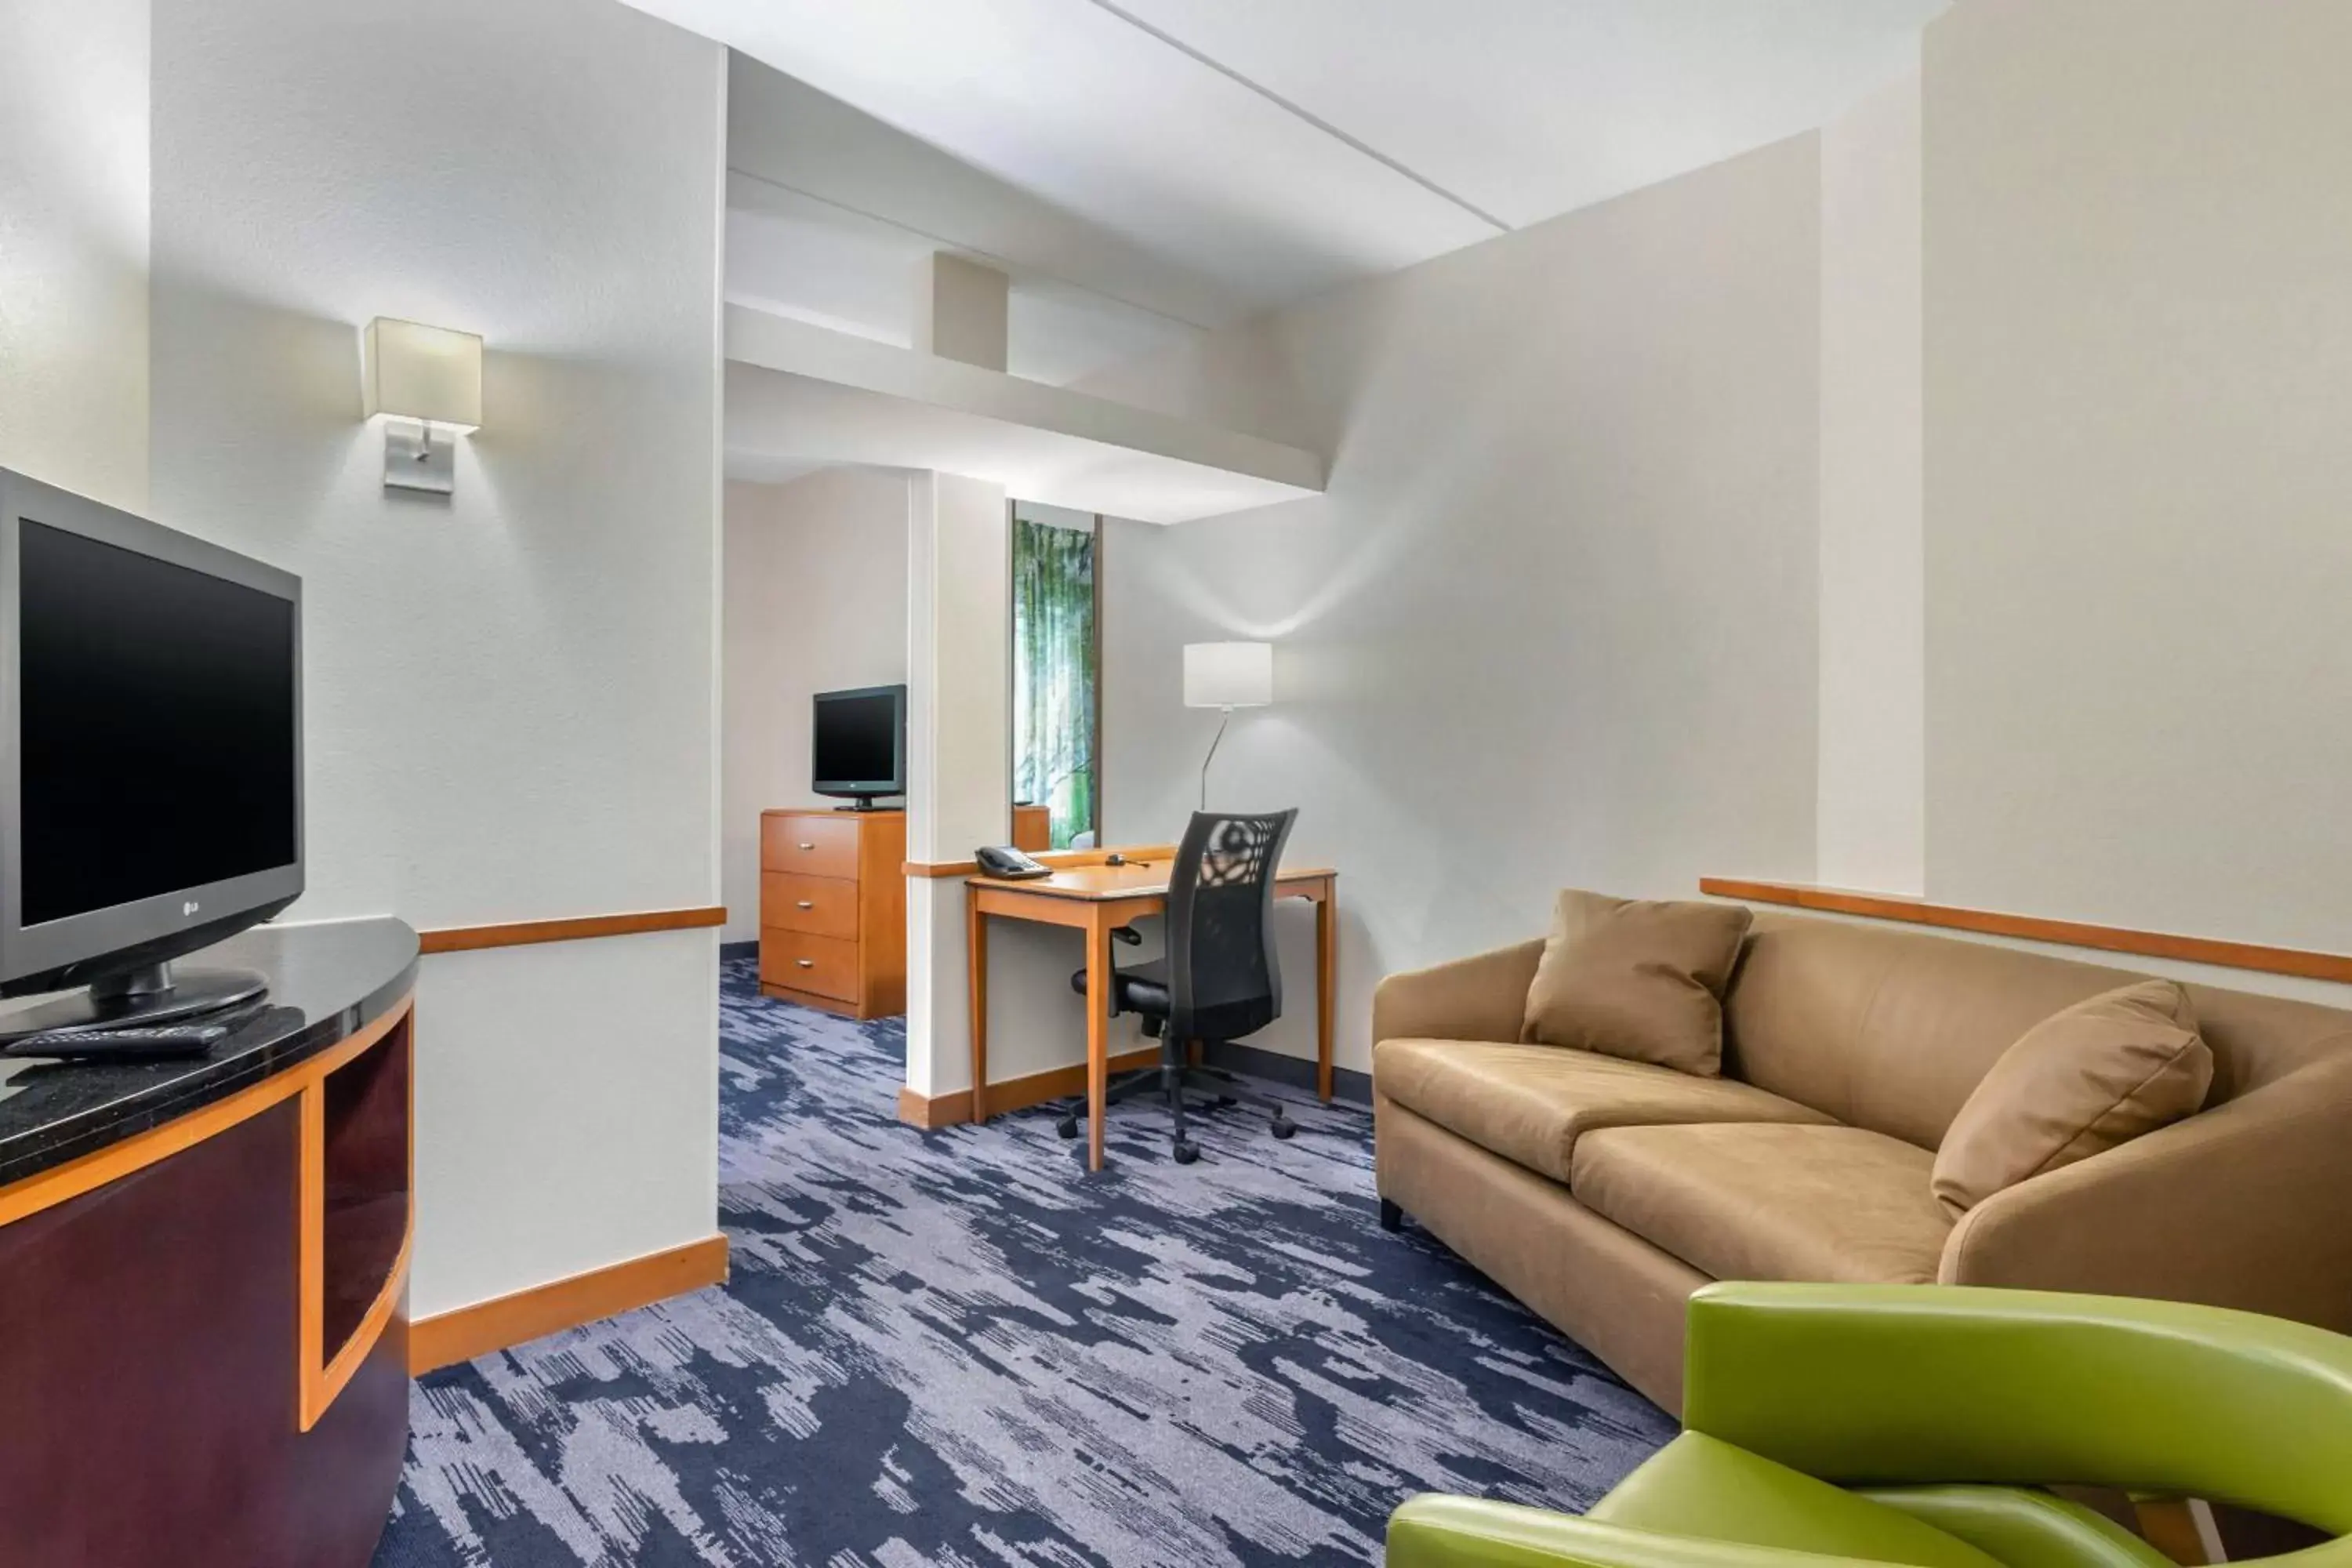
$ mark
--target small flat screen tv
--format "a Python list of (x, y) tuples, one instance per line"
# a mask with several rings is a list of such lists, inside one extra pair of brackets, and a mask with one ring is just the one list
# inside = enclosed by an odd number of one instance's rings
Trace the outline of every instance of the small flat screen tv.
[(89, 986), (87, 996), (0, 1016), (0, 1039), (44, 1027), (153, 1020), (209, 1011), (259, 993), (257, 975), (173, 972), (169, 963), (282, 910), (303, 889), (300, 582), (291, 574), (67, 491), (0, 469), (0, 996)]
[(865, 808), (878, 797), (904, 795), (907, 788), (906, 688), (903, 684), (820, 693), (814, 698), (813, 731), (813, 791), (822, 795), (850, 798)]

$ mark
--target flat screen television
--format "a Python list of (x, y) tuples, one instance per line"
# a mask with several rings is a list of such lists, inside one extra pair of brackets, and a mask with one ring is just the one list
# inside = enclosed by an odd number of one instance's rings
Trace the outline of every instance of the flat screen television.
[(260, 976), (237, 971), (173, 971), (170, 963), (278, 913), (303, 890), (300, 580), (289, 573), (79, 496), (0, 468), (0, 997), (85, 987), (84, 994), (0, 1016), (0, 1041), (47, 1028), (163, 1020), (215, 1010), (261, 994)]
[(903, 795), (907, 791), (906, 687), (902, 684), (819, 693), (813, 699), (813, 792), (823, 795), (851, 798), (859, 809), (868, 809), (876, 798)]

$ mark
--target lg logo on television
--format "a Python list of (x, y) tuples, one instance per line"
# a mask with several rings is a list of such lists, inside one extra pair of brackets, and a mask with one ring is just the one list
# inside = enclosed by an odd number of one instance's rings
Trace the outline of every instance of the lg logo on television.
[(192, 916), (199, 911), (200, 904), (194, 901), (184, 901), (183, 907), (183, 916)]

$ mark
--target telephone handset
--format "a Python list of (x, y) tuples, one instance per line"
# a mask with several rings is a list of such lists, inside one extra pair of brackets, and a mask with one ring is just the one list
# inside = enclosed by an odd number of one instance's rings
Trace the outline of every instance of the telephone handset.
[(989, 846), (977, 848), (974, 858), (981, 872), (988, 877), (1009, 879), (1031, 879), (1050, 876), (1052, 868), (1040, 863), (1020, 850), (1011, 847)]

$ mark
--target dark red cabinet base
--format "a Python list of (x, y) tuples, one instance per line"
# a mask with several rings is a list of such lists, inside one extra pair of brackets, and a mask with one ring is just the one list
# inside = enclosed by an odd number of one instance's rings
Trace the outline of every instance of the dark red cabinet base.
[(255, 930), (214, 951), (266, 973), (271, 1000), (205, 1058), (135, 1067), (0, 1060), (0, 1568), (367, 1568), (391, 1509), (405, 1453), (409, 1391), (406, 1287), (413, 1238), (413, 995), (418, 940), (403, 922), (382, 920)]
[(364, 1568), (383, 1527), (404, 1460), (408, 1389), (405, 1322), (398, 1315), (313, 1430), (299, 1431), (297, 1331), (298, 1105), (289, 1100), (160, 1163), (0, 1229), (0, 1563), (26, 1568)]

